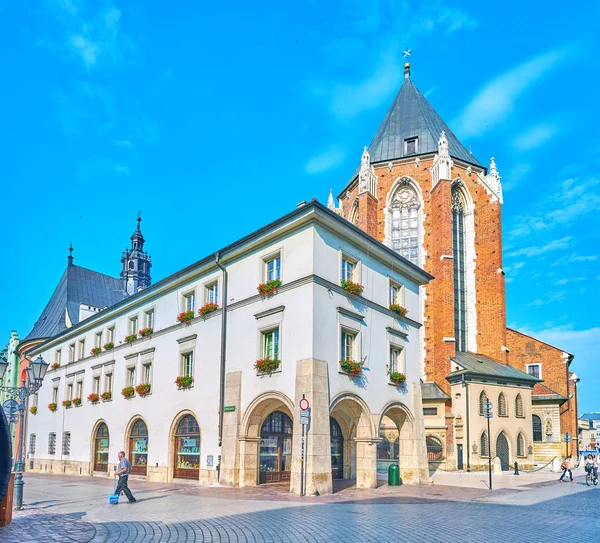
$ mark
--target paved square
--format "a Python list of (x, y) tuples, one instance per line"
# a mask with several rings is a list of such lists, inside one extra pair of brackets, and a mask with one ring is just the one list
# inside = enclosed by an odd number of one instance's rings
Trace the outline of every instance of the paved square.
[(84, 477), (60, 477), (28, 475), (25, 488), (26, 510), (15, 512), (12, 525), (0, 529), (0, 542), (5, 543), (55, 542), (105, 543), (180, 542), (242, 542), (246, 543), (311, 542), (450, 542), (479, 541), (483, 542), (552, 541), (574, 537), (591, 541), (596, 540), (600, 524), (597, 512), (600, 506), (600, 489), (587, 487), (581, 478), (574, 484), (545, 483), (528, 490), (501, 490), (492, 492), (452, 487), (385, 487), (368, 491), (347, 490), (335, 495), (303, 499), (287, 494), (278, 488), (242, 489), (226, 489), (179, 485), (166, 485), (133, 481), (130, 486), (139, 502), (133, 505), (122, 499), (120, 505), (109, 505), (106, 498), (113, 488), (110, 480)]

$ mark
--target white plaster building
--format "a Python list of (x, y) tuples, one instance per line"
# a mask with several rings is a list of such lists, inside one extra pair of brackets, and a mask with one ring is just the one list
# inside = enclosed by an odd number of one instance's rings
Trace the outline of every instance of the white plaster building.
[[(306, 493), (331, 493), (333, 478), (355, 478), (358, 488), (377, 485), (377, 460), (398, 461), (404, 482), (425, 482), (428, 476), (420, 381), (420, 288), (431, 276), (314, 200), (216, 253), (91, 316), (35, 347), (28, 355), (41, 355), (48, 362), (60, 361), (60, 366), (49, 372), (35, 402), (37, 414), (28, 416), (28, 456), (34, 471), (111, 476), (119, 450), (124, 449), (134, 464), (133, 473), (158, 482), (180, 478), (242, 486), (289, 480), (291, 492), (301, 492), (301, 431), (299, 403), (304, 394), (310, 405), (311, 420), (306, 439)], [(267, 358), (281, 361), (271, 374), (257, 372), (256, 361)], [(343, 358), (364, 363), (356, 378), (341, 369)], [(349, 293), (340, 285), (343, 279), (365, 286), (361, 295)], [(260, 296), (256, 287), (269, 281), (281, 281), (272, 293)], [(123, 388), (149, 385), (149, 393), (142, 397), (143, 387), (127, 400), (122, 394)], [(193, 376), (193, 385), (179, 389), (174, 382), (181, 376)], [(406, 384), (398, 386), (390, 381), (391, 372), (405, 373)], [(199, 309), (207, 303), (217, 303), (219, 308), (199, 317)], [(178, 322), (177, 315), (191, 310), (195, 317), (190, 323)], [(403, 318), (388, 308), (394, 302), (408, 309)], [(108, 392), (112, 398), (91, 403), (87, 396)], [(81, 397), (81, 406), (64, 407), (62, 402)], [(387, 438), (395, 425), (395, 443)], [(135, 334), (137, 338), (128, 344), (124, 337)], [(138, 332), (150, 328), (150, 334), (142, 338)]]

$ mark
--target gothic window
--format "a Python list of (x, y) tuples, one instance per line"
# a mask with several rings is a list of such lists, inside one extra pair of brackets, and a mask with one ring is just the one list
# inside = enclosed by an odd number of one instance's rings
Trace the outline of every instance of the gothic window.
[(418, 215), (419, 207), (419, 201), (418, 196), (415, 190), (407, 180), (402, 180), (392, 200), (391, 207), (391, 233), (392, 249), (415, 264), (419, 265), (419, 219)]
[(483, 457), (487, 457), (489, 456), (488, 445), (488, 440), (487, 433), (484, 431), (481, 436), (480, 443), (481, 456)]
[(486, 412), (486, 408), (485, 407), (488, 400), (487, 396), (484, 390), (480, 393), (479, 400), (479, 414), (483, 416)]
[(519, 394), (517, 394), (516, 401), (516, 416), (519, 417), (524, 417), (524, 408), (522, 396)]
[(350, 211), (348, 219), (353, 225), (358, 226), (359, 222), (358, 203), (356, 199)]
[(519, 433), (517, 439), (517, 457), (521, 457), (525, 456), (525, 450), (523, 434)]
[(498, 400), (498, 416), (502, 416), (506, 417), (507, 415), (507, 408), (505, 395), (501, 392), (499, 395)]
[(465, 202), (458, 186), (454, 185), (452, 188), (452, 217), (453, 221), (452, 236), (454, 272), (454, 311), (456, 350), (464, 353), (467, 349), (467, 322), (466, 299), (466, 273), (465, 268), (466, 256), (465, 229), (464, 225), (465, 219)]
[(542, 426), (540, 417), (536, 415), (532, 415), (533, 437), (533, 441), (535, 442), (539, 442), (543, 441), (542, 430)]

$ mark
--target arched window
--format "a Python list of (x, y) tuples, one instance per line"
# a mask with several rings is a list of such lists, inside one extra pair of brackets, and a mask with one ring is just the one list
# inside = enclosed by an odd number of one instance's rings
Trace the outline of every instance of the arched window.
[(399, 184), (390, 204), (391, 214), (391, 237), (392, 249), (415, 264), (419, 265), (419, 209), (420, 205), (418, 196), (415, 189), (407, 179), (402, 179)]
[(332, 417), (330, 417), (330, 438), (331, 454), (332, 476), (333, 479), (343, 479), (344, 458), (343, 451), (343, 441), (344, 441), (342, 432), (338, 422)]
[(131, 474), (147, 475), (148, 442), (148, 431), (145, 422), (139, 417), (132, 425), (129, 436), (129, 450), (131, 458)]
[(443, 447), (441, 442), (438, 438), (431, 436), (426, 436), (426, 443), (428, 459), (430, 461), (438, 461), (442, 460), (443, 456)]
[(542, 430), (542, 426), (540, 417), (536, 415), (532, 415), (533, 435), (533, 441), (535, 442), (539, 442), (543, 441)]
[(525, 448), (523, 435), (519, 432), (517, 439), (517, 456), (521, 457), (525, 456)]
[(489, 456), (488, 443), (488, 437), (486, 432), (484, 431), (481, 436), (480, 440), (480, 444), (481, 456), (483, 457), (487, 457)]
[(498, 416), (502, 416), (506, 417), (507, 415), (507, 410), (506, 399), (504, 393), (500, 392), (498, 399)]
[(459, 186), (453, 184), (452, 191), (452, 218), (453, 222), (452, 233), (453, 258), (454, 272), (454, 315), (456, 350), (464, 353), (467, 349), (467, 338), (466, 281), (466, 243), (464, 218), (466, 205)]
[(488, 399), (486, 394), (484, 390), (480, 393), (479, 400), (479, 414), (483, 416), (486, 412), (486, 408), (485, 407), (487, 403)]
[(102, 421), (97, 428), (95, 436), (94, 471), (108, 471), (109, 441), (109, 432), (106, 424)]
[(198, 480), (199, 476), (200, 454), (200, 429), (196, 420), (193, 416), (188, 414), (183, 417), (178, 424), (175, 432), (174, 461), (174, 477), (179, 478)]
[(291, 475), (293, 423), (289, 416), (281, 411), (273, 411), (266, 419), (261, 427), (260, 446), (259, 483), (267, 483), (285, 481), (290, 481)]
[(515, 402), (516, 414), (517, 417), (524, 417), (524, 409), (523, 400), (521, 394), (517, 394)]
[(353, 225), (358, 226), (359, 222), (358, 204), (358, 200), (355, 200), (350, 210), (349, 214), (348, 219)]

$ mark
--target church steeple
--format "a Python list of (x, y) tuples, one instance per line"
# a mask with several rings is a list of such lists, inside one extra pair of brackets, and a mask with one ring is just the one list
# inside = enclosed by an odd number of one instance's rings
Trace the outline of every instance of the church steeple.
[(131, 237), (131, 249), (127, 249), (123, 252), (121, 260), (122, 266), (120, 277), (123, 282), (123, 290), (131, 295), (151, 285), (150, 269), (152, 265), (151, 258), (148, 253), (143, 251), (145, 240), (141, 231), (141, 214), (138, 213), (136, 229)]

